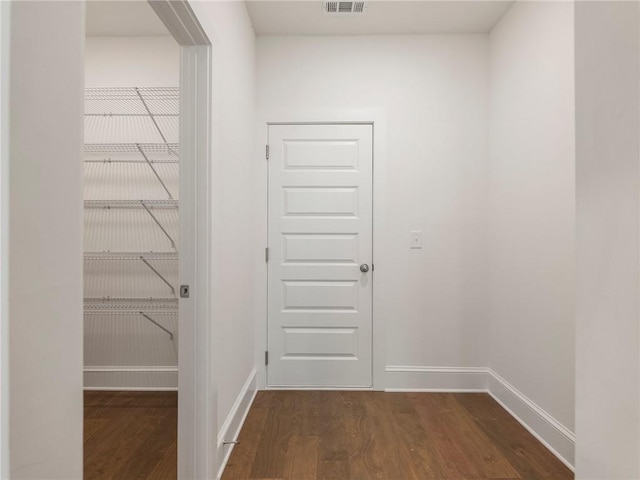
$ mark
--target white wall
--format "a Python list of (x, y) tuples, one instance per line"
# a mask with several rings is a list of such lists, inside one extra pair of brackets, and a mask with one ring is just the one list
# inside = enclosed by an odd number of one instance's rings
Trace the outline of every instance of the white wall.
[(10, 312), (10, 478), (15, 479), (66, 479), (82, 477), (82, 187), (84, 5), (80, 2), (13, 2), (11, 15), (10, 126)]
[[(261, 254), (257, 241), (255, 213), (261, 200), (256, 197), (256, 165), (260, 161), (253, 156), (255, 101), (255, 37), (243, 2), (197, 2), (190, 2), (195, 14), (212, 43), (213, 83), (212, 113), (213, 117), (212, 206), (213, 257), (212, 262), (214, 373), (218, 396), (218, 414), (217, 418), (219, 455), (222, 455), (222, 440), (234, 440), (235, 432), (229, 425), (236, 425), (243, 412), (239, 406), (243, 406), (255, 387), (252, 381), (254, 370), (254, 340), (256, 297), (254, 290), (255, 268)], [(246, 384), (248, 391), (242, 390)]]
[[(569, 430), (574, 428), (574, 250), (574, 165), (574, 73), (573, 6), (571, 2), (516, 2), (490, 34), (491, 60), (489, 206), (489, 367)], [(572, 463), (572, 449), (569, 444), (563, 454)]]
[(119, 87), (142, 86), (173, 87), (179, 86), (180, 76), (180, 48), (176, 41), (170, 36), (156, 36), (152, 37), (87, 37), (86, 41), (85, 62), (85, 87)]
[(9, 347), (9, 318), (8, 297), (9, 293), (8, 282), (9, 269), (8, 264), (9, 255), (8, 242), (9, 211), (8, 207), (9, 191), (9, 108), (9, 78), (10, 6), (10, 2), (2, 2), (0, 6), (0, 478), (9, 478)]
[(639, 316), (640, 270), (639, 266), (640, 228), (639, 134), (640, 130), (640, 10), (637, 2), (576, 2), (577, 216), (577, 274), (576, 377), (576, 466), (578, 479), (640, 479), (640, 339)]
[[(376, 214), (375, 291), (380, 292), (373, 314), (387, 324), (385, 366), (466, 367), (486, 365), (485, 332), (485, 288), (488, 86), (488, 39), (486, 35), (435, 35), (428, 36), (292, 37), (258, 36), (258, 103), (260, 118), (266, 121), (290, 121), (288, 110), (309, 121), (318, 120), (327, 109), (348, 112), (360, 109), (376, 109), (386, 120), (386, 173), (374, 195), (382, 197), (386, 215)], [(410, 230), (423, 230), (423, 250), (409, 249)], [(419, 374), (408, 379), (413, 383), (404, 387), (437, 387)], [(266, 216), (264, 211), (258, 220), (264, 232)], [(387, 373), (387, 381), (393, 383), (399, 373)], [(259, 167), (266, 186), (266, 166)], [(264, 202), (267, 194), (263, 185), (260, 191)], [(262, 135), (267, 125), (259, 125)]]

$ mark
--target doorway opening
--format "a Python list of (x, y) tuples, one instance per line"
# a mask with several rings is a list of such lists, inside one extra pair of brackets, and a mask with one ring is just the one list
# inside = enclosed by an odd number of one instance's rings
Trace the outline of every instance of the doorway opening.
[[(142, 473), (149, 475), (159, 468), (170, 478), (177, 474), (178, 344), (179, 336), (180, 180), (180, 48), (147, 3), (90, 2), (87, 6), (87, 36), (85, 45), (84, 248), (84, 300), (85, 476), (92, 479), (107, 475), (130, 477)], [(124, 441), (133, 456), (157, 459), (147, 464), (117, 455)], [(116, 18), (132, 17), (132, 24), (124, 27)], [(150, 443), (150, 437), (163, 440)]]
[[(106, 475), (125, 477), (145, 475), (155, 478), (191, 478), (208, 476), (215, 462), (209, 443), (217, 424), (203, 421), (214, 407), (210, 366), (209, 308), (210, 246), (209, 191), (211, 78), (210, 74), (211, 45), (186, 2), (136, 2), (105, 1), (87, 3), (85, 123), (85, 432), (85, 477), (94, 479)], [(123, 456), (121, 443), (125, 439), (129, 443)], [(142, 456), (153, 461), (140, 462)]]

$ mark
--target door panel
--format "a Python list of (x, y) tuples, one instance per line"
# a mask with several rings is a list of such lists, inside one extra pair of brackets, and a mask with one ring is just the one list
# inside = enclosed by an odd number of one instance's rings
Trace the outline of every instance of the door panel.
[(267, 382), (269, 386), (296, 387), (370, 387), (372, 382), (371, 372), (372, 272), (362, 273), (359, 265), (372, 262), (372, 125), (271, 125), (269, 129), (269, 197), (268, 334), (269, 364), (267, 368)]

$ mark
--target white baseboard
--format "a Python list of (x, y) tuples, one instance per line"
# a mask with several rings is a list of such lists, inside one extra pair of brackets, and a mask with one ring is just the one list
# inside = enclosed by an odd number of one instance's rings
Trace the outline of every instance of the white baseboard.
[(415, 366), (387, 366), (385, 370), (386, 392), (484, 392), (490, 395), (552, 453), (570, 469), (574, 471), (575, 434), (490, 368), (482, 367), (437, 367)]
[(234, 443), (225, 445), (224, 442), (231, 442), (237, 440), (242, 427), (244, 423), (257, 392), (256, 385), (256, 369), (253, 369), (241, 390), (217, 436), (217, 458), (220, 462), (217, 478), (221, 478), (223, 472), (234, 447)]
[(432, 367), (410, 366), (386, 366), (385, 371), (385, 391), (390, 392), (487, 392), (487, 373), (486, 368), (468, 367)]
[(561, 461), (574, 472), (575, 440), (575, 434), (494, 371), (488, 367), (487, 371), (488, 379), (488, 393), (508, 412)]
[(84, 367), (84, 390), (102, 390), (107, 391), (111, 390), (134, 391), (175, 391), (178, 387), (178, 367), (174, 366), (162, 367), (99, 367)]

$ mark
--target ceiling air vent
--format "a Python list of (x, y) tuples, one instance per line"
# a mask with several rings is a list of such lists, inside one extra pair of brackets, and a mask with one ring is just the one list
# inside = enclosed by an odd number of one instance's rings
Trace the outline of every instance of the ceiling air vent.
[(366, 5), (364, 1), (324, 1), (323, 4), (325, 14), (334, 15), (344, 15), (363, 14), (366, 9)]

